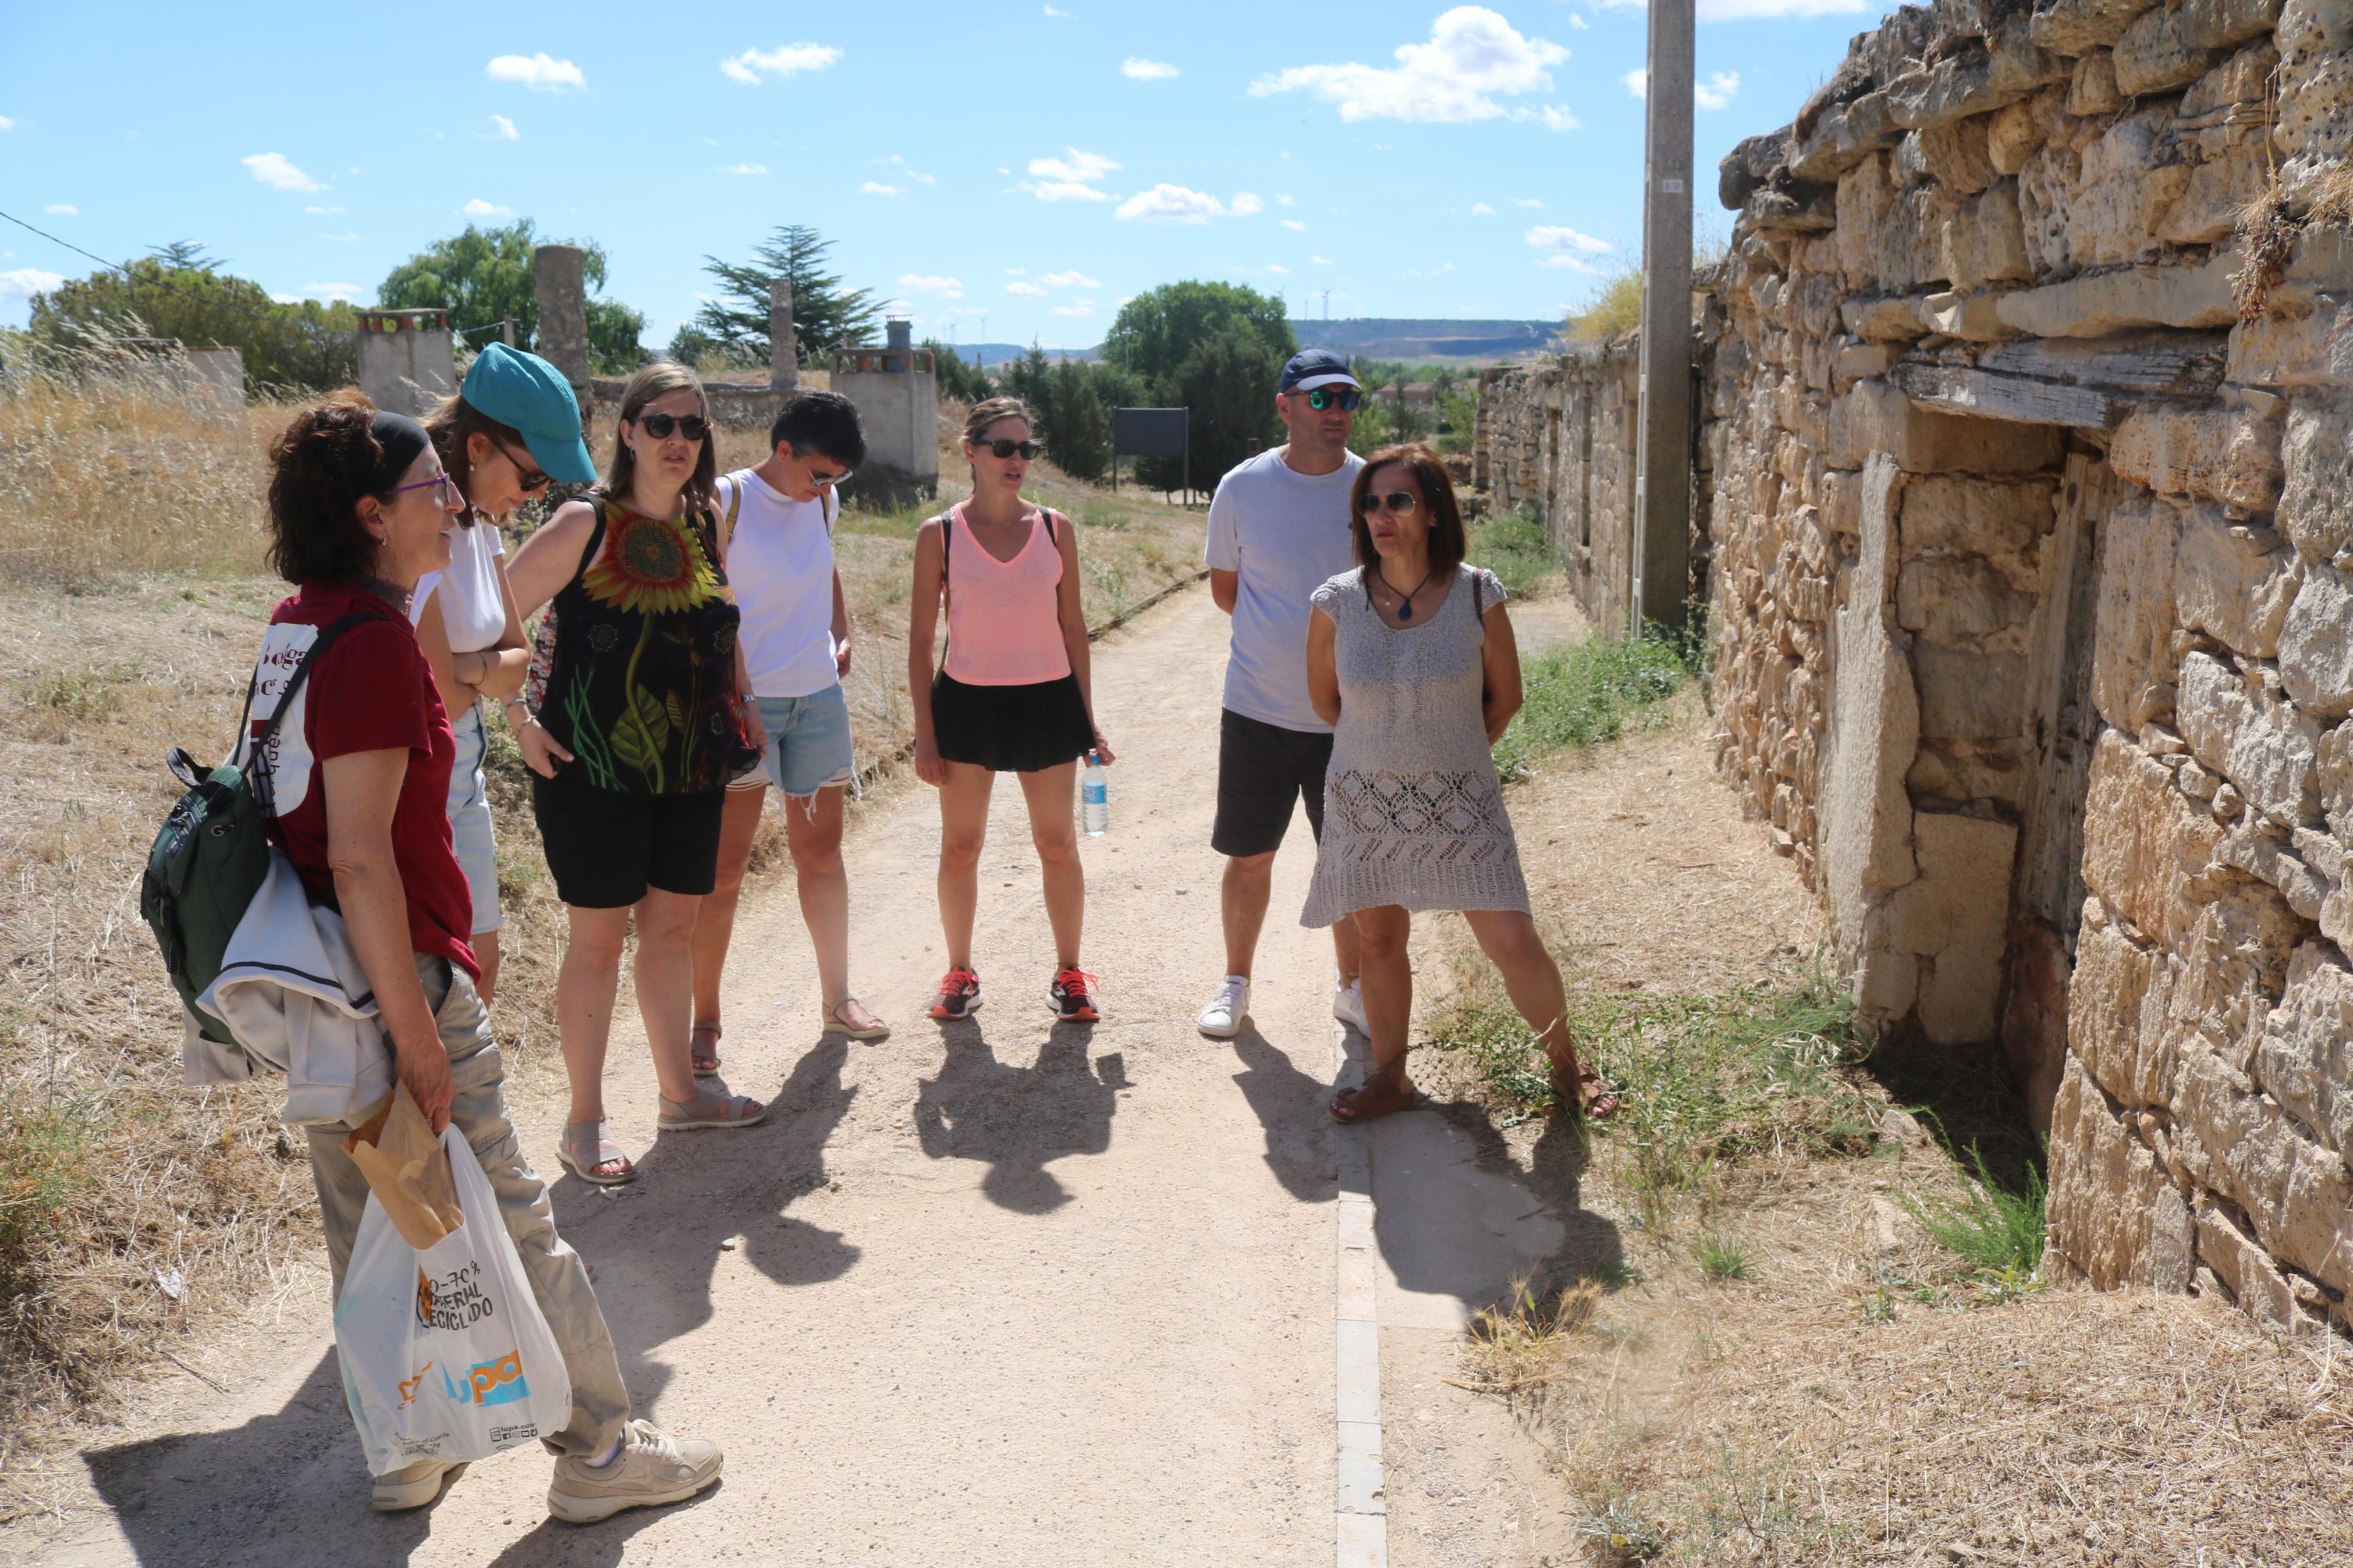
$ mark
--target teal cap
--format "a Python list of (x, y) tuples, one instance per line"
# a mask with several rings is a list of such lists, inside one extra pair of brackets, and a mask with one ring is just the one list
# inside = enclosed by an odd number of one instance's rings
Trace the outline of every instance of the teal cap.
[(575, 396), (564, 375), (546, 359), (492, 342), (473, 361), (459, 392), (464, 401), (480, 413), (517, 429), (543, 471), (557, 481), (578, 484), (593, 482), (597, 476), (589, 452), (581, 437), (581, 419)]

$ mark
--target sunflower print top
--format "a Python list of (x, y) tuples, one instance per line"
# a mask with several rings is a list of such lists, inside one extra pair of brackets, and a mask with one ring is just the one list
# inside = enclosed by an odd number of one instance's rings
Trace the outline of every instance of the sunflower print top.
[(575, 759), (557, 774), (593, 787), (634, 795), (691, 794), (721, 789), (747, 752), (742, 744), (735, 689), (735, 649), (740, 614), (717, 562), (712, 518), (701, 509), (678, 521), (642, 516), (610, 497), (596, 499), (596, 521), (575, 576), (554, 599), (548, 619), (554, 628), (553, 658), (536, 708), (541, 723)]

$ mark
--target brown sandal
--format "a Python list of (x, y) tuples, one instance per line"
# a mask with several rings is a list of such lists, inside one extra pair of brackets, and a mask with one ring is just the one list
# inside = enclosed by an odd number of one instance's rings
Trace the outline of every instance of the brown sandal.
[(1556, 1071), (1551, 1077), (1551, 1088), (1556, 1109), (1567, 1110), (1577, 1120), (1603, 1121), (1620, 1110), (1623, 1101), (1622, 1091), (1606, 1083), (1596, 1071), (1580, 1062), (1576, 1076), (1574, 1095), (1566, 1091), (1561, 1077)]
[[(721, 1062), (716, 1044), (723, 1035), (722, 1025), (716, 1020), (693, 1022), (691, 1032), (690, 1053), (692, 1074), (699, 1079), (718, 1077), (721, 1071)], [(707, 1034), (712, 1043), (706, 1048), (700, 1044), (702, 1037)]]
[(1419, 1105), (1424, 1097), (1403, 1082), (1401, 1078), (1383, 1071), (1368, 1075), (1360, 1087), (1337, 1092), (1326, 1107), (1332, 1120), (1343, 1125), (1356, 1125)]
[[(888, 1037), (891, 1027), (853, 997), (846, 997), (825, 1009), (824, 1022), (826, 1033), (840, 1033), (856, 1041), (871, 1041)], [(853, 1024), (845, 1015), (845, 1010), (854, 1006), (870, 1021), (863, 1025)]]

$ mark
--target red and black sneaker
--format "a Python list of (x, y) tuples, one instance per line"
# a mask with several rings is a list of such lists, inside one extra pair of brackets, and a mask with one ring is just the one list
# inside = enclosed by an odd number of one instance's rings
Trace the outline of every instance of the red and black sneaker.
[(947, 1021), (967, 1017), (981, 1005), (983, 1000), (978, 976), (970, 968), (959, 967), (951, 968), (940, 982), (936, 997), (929, 1011), (929, 1016), (936, 1020)]
[(1093, 1022), (1100, 1018), (1090, 990), (1096, 977), (1074, 967), (1065, 967), (1057, 971), (1050, 989), (1049, 1003), (1056, 1012), (1060, 1022)]

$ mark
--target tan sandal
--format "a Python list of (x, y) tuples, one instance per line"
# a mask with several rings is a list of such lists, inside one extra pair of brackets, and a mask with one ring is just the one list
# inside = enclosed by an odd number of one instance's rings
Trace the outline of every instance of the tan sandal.
[(692, 1102), (680, 1102), (659, 1096), (659, 1126), (664, 1131), (749, 1128), (765, 1120), (770, 1109), (749, 1098), (723, 1091), (699, 1089)]
[[(724, 1031), (717, 1020), (699, 1021), (691, 1026), (690, 1049), (691, 1064), (693, 1076), (700, 1079), (718, 1077), (721, 1071), (721, 1062), (716, 1047)], [(712, 1043), (706, 1049), (699, 1042), (706, 1033)]]
[[(890, 1026), (852, 997), (846, 997), (826, 1009), (823, 1018), (827, 1033), (839, 1032), (856, 1041), (871, 1041), (887, 1037), (891, 1033)], [(843, 1016), (843, 1009), (853, 1006), (872, 1022), (864, 1026), (855, 1025)]]
[(623, 1149), (605, 1135), (605, 1123), (601, 1121), (565, 1124), (557, 1147), (558, 1163), (582, 1181), (596, 1186), (616, 1186), (636, 1181), (639, 1173)]

